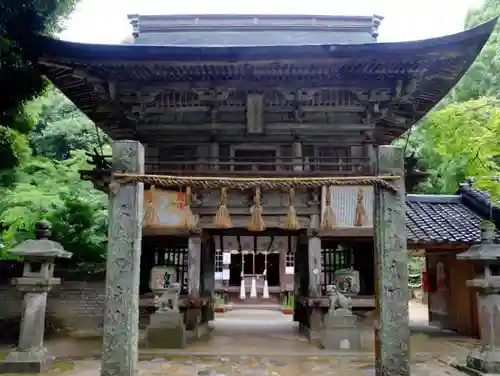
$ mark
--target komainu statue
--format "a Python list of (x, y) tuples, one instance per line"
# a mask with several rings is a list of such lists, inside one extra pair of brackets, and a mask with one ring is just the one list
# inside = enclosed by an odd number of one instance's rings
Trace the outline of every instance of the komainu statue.
[(327, 285), (326, 292), (329, 299), (329, 314), (336, 315), (344, 313), (351, 313), (351, 303), (350, 299), (346, 297), (341, 293), (340, 293), (335, 285)]

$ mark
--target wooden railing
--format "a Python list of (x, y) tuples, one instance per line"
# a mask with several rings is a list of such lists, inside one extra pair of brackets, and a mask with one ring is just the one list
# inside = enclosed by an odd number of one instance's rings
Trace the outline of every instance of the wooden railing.
[(201, 175), (255, 176), (334, 176), (367, 175), (371, 175), (371, 164), (369, 158), (357, 157), (338, 158), (332, 157), (309, 157), (303, 158), (283, 157), (279, 157), (272, 161), (267, 158), (248, 158), (240, 157), (240, 158), (184, 160), (176, 159), (160, 161), (150, 161), (147, 166), (148, 172), (154, 173), (173, 174), (173, 175), (191, 173)]

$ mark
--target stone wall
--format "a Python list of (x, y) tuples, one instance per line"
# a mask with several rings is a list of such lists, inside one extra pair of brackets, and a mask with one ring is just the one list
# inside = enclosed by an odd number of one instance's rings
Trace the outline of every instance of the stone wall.
[[(99, 335), (103, 319), (103, 312), (105, 293), (105, 281), (87, 282), (80, 281), (76, 282), (65, 281), (62, 285), (56, 287), (49, 293), (48, 304), (47, 308), (48, 312), (47, 320), (58, 329), (67, 331), (77, 335)], [(0, 285), (0, 323), (6, 323), (15, 322), (19, 319), (21, 314), (22, 296), (14, 287), (7, 285)]]

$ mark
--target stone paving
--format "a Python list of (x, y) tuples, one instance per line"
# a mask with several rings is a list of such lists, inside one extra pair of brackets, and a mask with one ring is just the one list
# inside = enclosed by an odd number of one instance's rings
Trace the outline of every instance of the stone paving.
[[(140, 376), (241, 376), (245, 375), (252, 376), (319, 376), (330, 375), (368, 376), (375, 375), (373, 362), (368, 360), (351, 359), (344, 357), (272, 357), (233, 356), (229, 357), (197, 357), (167, 360), (159, 358), (146, 362), (140, 362)], [(456, 376), (464, 374), (434, 359), (422, 359), (413, 364), (411, 371), (412, 376), (443, 376), (447, 375)], [(95, 361), (82, 361), (74, 363), (74, 368), (68, 372), (63, 365), (60, 369), (56, 366), (44, 376), (59, 374), (67, 376), (99, 376), (99, 363)]]
[[(224, 376), (243, 375), (262, 376), (269, 375), (276, 376), (355, 375), (366, 376), (375, 375), (373, 353), (373, 336), (372, 324), (369, 319), (361, 323), (366, 329), (364, 337), (364, 351), (343, 353), (320, 350), (298, 335), (291, 316), (275, 312), (251, 310), (253, 311), (234, 311), (220, 316), (213, 322), (214, 328), (213, 334), (209, 339), (189, 346), (186, 350), (171, 351), (140, 349), (140, 374), (144, 376), (158, 376), (162, 375), (181, 376)], [(411, 337), (412, 376), (464, 375), (445, 363), (464, 359), (475, 341), (440, 332), (426, 326), (426, 311), (423, 306), (413, 304), (410, 311), (413, 326), (417, 328)], [(46, 375), (61, 374), (68, 376), (98, 376), (100, 363), (96, 358), (100, 355), (101, 347), (100, 340), (93, 339), (85, 341), (81, 339), (70, 341), (66, 340), (58, 341), (47, 341), (48, 352), (68, 360), (60, 360)]]

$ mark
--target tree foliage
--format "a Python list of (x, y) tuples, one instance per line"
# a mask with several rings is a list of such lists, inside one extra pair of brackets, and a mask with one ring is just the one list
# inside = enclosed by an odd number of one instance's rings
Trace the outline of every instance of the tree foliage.
[(95, 190), (89, 182), (81, 181), (78, 171), (86, 165), (85, 151), (89, 151), (99, 145), (98, 139), (106, 140), (96, 130), (92, 123), (63, 96), (49, 85), (41, 75), (36, 65), (39, 55), (38, 47), (29, 42), (35, 35), (42, 34), (53, 35), (61, 30), (62, 23), (76, 5), (77, 0), (4, 0), (0, 6), (0, 101), (0, 258), (5, 257), (8, 249), (23, 240), (33, 237), (35, 223), (43, 218), (53, 222), (53, 237), (80, 260), (97, 260), (103, 253), (106, 240), (107, 216), (107, 199), (104, 194)]
[(32, 102), (26, 106), (34, 120), (35, 125), (29, 135), (29, 140), (35, 155), (48, 157), (59, 160), (69, 158), (74, 150), (82, 150), (90, 152), (98, 145), (99, 150), (103, 144), (109, 143), (108, 137), (101, 131), (71, 102), (57, 89), (50, 87), (45, 94), (37, 100)]
[[(500, 30), (497, 26), (479, 56), (461, 80), (443, 101), (405, 136), (396, 142), (405, 146), (407, 154), (414, 154), (419, 160), (422, 169), (426, 169), (430, 175), (428, 181), (419, 186), (418, 192), (450, 194), (455, 193), (460, 183), (464, 183), (470, 177), (474, 178), (476, 188), (488, 191), (496, 201), (500, 196), (500, 184), (494, 180), (500, 173), (500, 140), (498, 136), (500, 132), (500, 47)], [(464, 29), (469, 28), (490, 20), (500, 14), (500, 0), (486, 0), (481, 7), (470, 10), (466, 18)]]
[(9, 138), (0, 144), (0, 155), (8, 157), (0, 160), (0, 169), (8, 169), (19, 165), (22, 161), (17, 158), (23, 152), (16, 148), (23, 142), (19, 139), (28, 132), (31, 124), (24, 114), (23, 107), (26, 102), (34, 98), (42, 92), (47, 83), (41, 75), (36, 65), (39, 55), (37, 48), (23, 49), (21, 41), (28, 41), (35, 35), (43, 33), (52, 34), (61, 29), (61, 23), (69, 14), (76, 4), (77, 0), (5, 0), (0, 3), (0, 85), (2, 89), (0, 93), (0, 126), (15, 129), (18, 133), (8, 133)]
[(481, 99), (452, 104), (431, 113), (401, 143), (407, 145), (407, 150), (410, 150), (418, 156), (424, 168), (430, 172), (430, 180), (419, 187), (421, 192), (432, 193), (453, 194), (461, 183), (465, 182), (468, 177), (475, 177), (478, 189), (488, 190), (496, 197), (500, 197), (500, 185), (494, 182), (494, 177), (500, 175), (500, 168), (498, 164), (500, 153), (500, 111), (499, 100), (495, 98), (481, 98)]
[(107, 195), (94, 189), (91, 183), (80, 180), (78, 169), (86, 168), (85, 155), (83, 151), (74, 151), (72, 158), (61, 161), (44, 157), (32, 157), (28, 162), (14, 170), (15, 182), (9, 186), (0, 190), (0, 223), (3, 228), (1, 240), (4, 246), (4, 251), (24, 240), (34, 237), (35, 223), (42, 219), (47, 219), (53, 223), (53, 239), (59, 241), (68, 250), (74, 253), (77, 259), (86, 260), (98, 260), (104, 252), (107, 229)]
[[(481, 53), (467, 73), (449, 95), (446, 101), (457, 102), (462, 102), (486, 96), (500, 96), (500, 55), (499, 51), (500, 45), (500, 30), (498, 24), (489, 40), (486, 44)], [(473, 27), (490, 20), (500, 15), (500, 0), (486, 0), (482, 6), (469, 11), (464, 25), (466, 29)]]

